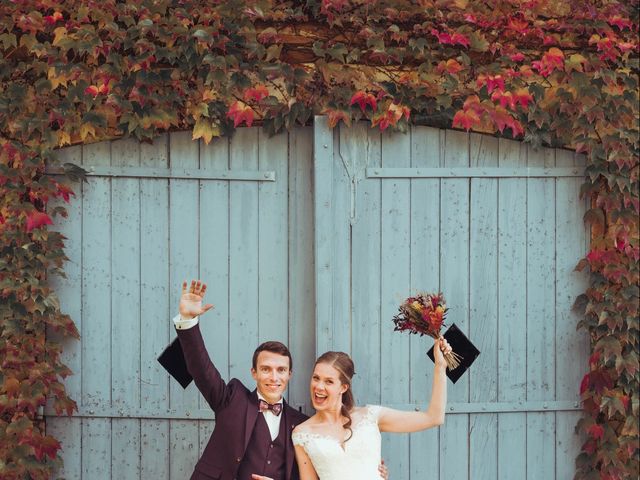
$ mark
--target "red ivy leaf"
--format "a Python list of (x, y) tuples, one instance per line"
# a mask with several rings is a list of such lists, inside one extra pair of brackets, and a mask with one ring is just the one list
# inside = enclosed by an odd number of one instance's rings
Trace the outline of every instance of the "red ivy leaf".
[(368, 104), (374, 112), (377, 108), (377, 103), (376, 98), (373, 94), (362, 91), (357, 91), (352, 97), (350, 103), (350, 107), (356, 103), (359, 105), (363, 113), (365, 113), (366, 107)]
[(258, 85), (258, 86), (246, 89), (244, 93), (244, 100), (247, 101), (253, 100), (258, 103), (264, 98), (269, 97), (269, 91), (266, 86), (262, 85)]
[(455, 74), (461, 71), (464, 67), (458, 62), (454, 59), (449, 59), (446, 61), (440, 61), (436, 69), (438, 73), (442, 74), (443, 73)]
[(469, 38), (464, 35), (460, 33), (456, 33), (450, 34), (446, 32), (440, 32), (436, 29), (432, 29), (431, 34), (435, 36), (441, 44), (449, 44), (454, 45), (458, 44), (466, 47), (470, 47), (470, 42)]
[(513, 91), (513, 96), (515, 103), (519, 103), (524, 109), (528, 108), (529, 103), (533, 101), (533, 96), (530, 94), (528, 89), (523, 87), (518, 89), (514, 93)]
[(68, 186), (56, 182), (57, 194), (57, 196), (62, 197), (66, 203), (69, 203), (70, 197), (71, 196), (75, 196), (75, 194)]
[(505, 108), (510, 107), (511, 109), (515, 109), (515, 100), (511, 92), (506, 92), (496, 91), (491, 95), (491, 99), (500, 103), (501, 107)]
[(44, 225), (52, 225), (53, 223), (50, 217), (46, 213), (34, 210), (27, 216), (26, 224), (27, 232), (31, 232), (33, 230), (41, 227)]
[(558, 69), (560, 70), (564, 69), (564, 53), (556, 47), (552, 47), (543, 55), (541, 60), (532, 62), (532, 67), (545, 77), (549, 76), (554, 70)]
[(46, 456), (52, 459), (56, 458), (57, 451), (60, 450), (61, 446), (60, 442), (51, 436), (46, 436), (34, 435), (29, 443), (33, 448), (35, 457), (40, 461)]
[(529, 26), (528, 22), (519, 18), (510, 18), (506, 28), (522, 35), (528, 32)]
[(243, 121), (249, 128), (252, 124), (254, 119), (254, 114), (253, 110), (249, 106), (245, 104), (241, 105), (239, 101), (237, 101), (232, 104), (227, 113), (227, 117), (234, 121), (234, 127), (238, 127)]
[(44, 17), (45, 22), (49, 25), (53, 25), (59, 21), (63, 19), (63, 15), (58, 11), (56, 11), (53, 15), (49, 15)]
[(325, 113), (328, 113), (328, 124), (330, 128), (334, 128), (342, 119), (346, 126), (350, 126), (351, 120), (349, 114), (343, 110), (329, 110)]
[(588, 430), (589, 435), (595, 440), (602, 439), (604, 434), (604, 428), (600, 425), (595, 424), (591, 426)]
[(472, 128), (480, 123), (480, 117), (472, 110), (465, 111), (460, 109), (455, 115), (453, 119), (453, 127), (463, 128), (468, 131)]

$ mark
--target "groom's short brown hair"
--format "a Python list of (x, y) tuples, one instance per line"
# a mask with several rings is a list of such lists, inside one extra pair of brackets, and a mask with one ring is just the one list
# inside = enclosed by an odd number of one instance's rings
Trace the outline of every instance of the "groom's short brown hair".
[(253, 355), (252, 362), (252, 368), (255, 370), (257, 366), (257, 359), (260, 352), (266, 351), (288, 357), (289, 361), (289, 370), (292, 371), (292, 357), (290, 352), (286, 345), (280, 342), (276, 341), (267, 341), (258, 346)]

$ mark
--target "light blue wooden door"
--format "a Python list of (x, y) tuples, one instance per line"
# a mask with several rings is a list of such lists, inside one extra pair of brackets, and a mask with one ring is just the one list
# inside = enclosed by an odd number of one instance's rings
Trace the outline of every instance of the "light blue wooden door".
[(250, 369), (253, 350), (260, 342), (271, 338), (289, 343), (294, 357), (294, 376), (289, 389), (289, 402), (300, 406), (308, 402), (308, 374), (314, 359), (312, 198), (311, 193), (312, 130), (308, 128), (270, 138), (255, 128), (240, 129), (231, 140), (219, 140), (208, 146), (191, 140), (190, 132), (167, 134), (150, 145), (128, 139), (60, 150), (58, 159), (83, 165), (91, 175), (69, 207), (69, 218), (55, 225), (67, 236), (68, 278), (55, 280), (63, 311), (74, 317), (82, 339), (64, 345), (64, 360), (75, 373), (65, 381), (70, 394), (79, 404), (79, 413), (72, 418), (57, 417), (47, 408), (47, 429), (63, 442), (64, 469), (56, 474), (69, 479), (188, 479), (213, 427), (213, 415), (193, 385), (184, 390), (156, 363), (156, 357), (175, 335), (170, 320), (176, 313), (182, 279), (201, 278), (209, 282), (207, 297), (217, 308), (203, 317), (201, 327), (211, 355), (225, 377), (238, 377), (251, 385)]
[(382, 134), (362, 124), (330, 131), (324, 118), (317, 117), (315, 122), (314, 157), (317, 327), (316, 351), (341, 350), (352, 353), (356, 367), (354, 390), (358, 404), (379, 403), (406, 409), (425, 408), (430, 394), (432, 364), (425, 354), (433, 341), (394, 332), (391, 319), (402, 299), (418, 291), (444, 291), (450, 310), (448, 319), (466, 332), (482, 352), (472, 369), (455, 385), (449, 382), (447, 416), (444, 427), (412, 435), (384, 435), (383, 456), (390, 466), (391, 478), (416, 480), (571, 479), (580, 443), (573, 430), (579, 415), (579, 382), (586, 365), (588, 344), (584, 335), (576, 331), (577, 318), (571, 311), (572, 300), (585, 289), (585, 278), (572, 270), (587, 248), (587, 237), (582, 220), (585, 205), (577, 199), (584, 169), (579, 158), (566, 151), (546, 149), (536, 151), (521, 143), (479, 135), (414, 126), (408, 134)]

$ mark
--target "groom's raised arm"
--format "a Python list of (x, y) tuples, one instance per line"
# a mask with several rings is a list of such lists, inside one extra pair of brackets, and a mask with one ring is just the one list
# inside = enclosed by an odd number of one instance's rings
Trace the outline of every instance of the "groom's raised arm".
[(202, 304), (207, 285), (199, 281), (192, 281), (188, 289), (187, 283), (183, 282), (178, 315), (173, 319), (189, 373), (193, 378), (196, 385), (210, 406), (215, 411), (223, 407), (230, 396), (230, 389), (211, 360), (205, 346), (199, 326), (199, 317), (214, 306), (210, 304)]

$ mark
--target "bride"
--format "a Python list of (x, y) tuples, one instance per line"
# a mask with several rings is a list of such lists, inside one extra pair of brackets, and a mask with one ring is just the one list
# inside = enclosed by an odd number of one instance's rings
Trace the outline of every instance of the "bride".
[(400, 411), (385, 407), (368, 405), (356, 408), (350, 382), (354, 374), (354, 364), (349, 356), (342, 352), (326, 352), (317, 359), (310, 384), (311, 400), (317, 413), (295, 428), (292, 435), (301, 480), (343, 480), (347, 471), (349, 480), (378, 480), (380, 476), (378, 469), (381, 459), (381, 432), (409, 433), (427, 429), (444, 423), (446, 400), (446, 363), (443, 354), (452, 351), (446, 339), (436, 340), (434, 351), (435, 364), (431, 400), (426, 411), (418, 412)]

